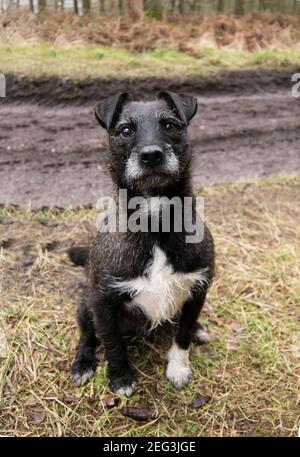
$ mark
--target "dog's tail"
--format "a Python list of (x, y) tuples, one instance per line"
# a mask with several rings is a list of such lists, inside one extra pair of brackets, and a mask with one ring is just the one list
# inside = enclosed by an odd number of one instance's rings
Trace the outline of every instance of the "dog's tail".
[(74, 246), (76, 247), (71, 247), (67, 252), (70, 259), (75, 265), (81, 266), (85, 266), (87, 262), (89, 253), (89, 249), (88, 246)]

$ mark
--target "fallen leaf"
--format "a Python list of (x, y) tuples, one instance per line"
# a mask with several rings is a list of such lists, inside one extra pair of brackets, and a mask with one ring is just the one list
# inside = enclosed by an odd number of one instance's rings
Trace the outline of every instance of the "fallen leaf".
[(197, 409), (202, 407), (208, 402), (211, 400), (211, 396), (207, 395), (197, 395), (193, 401), (192, 400), (191, 406), (193, 409)]
[(59, 222), (55, 220), (49, 219), (39, 219), (40, 224), (44, 225), (45, 226), (51, 227), (55, 227), (59, 225)]
[(154, 419), (156, 416), (155, 410), (153, 408), (135, 407), (122, 407), (120, 410), (123, 415), (137, 421), (148, 421)]
[(37, 424), (42, 423), (45, 417), (45, 412), (43, 408), (38, 404), (32, 404), (25, 407), (25, 413), (27, 420), (28, 423)]
[(108, 408), (108, 409), (119, 405), (120, 399), (115, 397), (106, 397), (101, 400), (104, 407), (104, 408)]

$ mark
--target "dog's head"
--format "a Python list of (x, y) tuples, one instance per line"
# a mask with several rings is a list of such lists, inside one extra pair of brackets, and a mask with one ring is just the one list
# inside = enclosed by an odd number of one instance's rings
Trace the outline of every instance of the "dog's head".
[(96, 108), (95, 113), (100, 125), (108, 131), (110, 148), (109, 158), (113, 176), (119, 187), (129, 188), (141, 192), (157, 189), (162, 189), (173, 185), (180, 180), (186, 171), (191, 159), (190, 146), (187, 131), (187, 126), (197, 110), (197, 102), (195, 98), (185, 95), (181, 95), (168, 92), (160, 92), (155, 100), (146, 102), (133, 101), (128, 93), (123, 93), (104, 99)]

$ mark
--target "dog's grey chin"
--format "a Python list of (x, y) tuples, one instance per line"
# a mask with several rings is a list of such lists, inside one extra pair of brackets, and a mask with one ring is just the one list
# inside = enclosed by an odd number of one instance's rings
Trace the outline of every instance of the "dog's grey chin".
[(174, 176), (166, 174), (155, 174), (151, 175), (145, 175), (139, 178), (134, 179), (130, 184), (135, 187), (139, 188), (141, 190), (149, 190), (158, 188), (162, 188), (162, 189), (168, 186), (173, 183), (174, 183), (175, 179)]

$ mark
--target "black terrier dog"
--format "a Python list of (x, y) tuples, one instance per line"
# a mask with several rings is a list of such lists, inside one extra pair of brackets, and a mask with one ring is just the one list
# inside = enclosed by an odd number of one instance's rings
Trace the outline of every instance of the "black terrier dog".
[[(172, 322), (176, 331), (168, 356), (166, 376), (175, 387), (180, 388), (187, 383), (191, 375), (189, 360), (189, 347), (192, 342), (205, 343), (209, 337), (197, 320), (205, 301), (206, 295), (214, 274), (214, 246), (212, 236), (196, 213), (196, 200), (192, 192), (190, 175), (191, 161), (191, 149), (186, 128), (197, 110), (197, 101), (193, 97), (161, 91), (153, 102), (133, 101), (128, 93), (124, 93), (105, 99), (96, 107), (96, 119), (109, 133), (109, 147), (108, 156), (111, 175), (117, 191), (123, 189), (123, 198), (115, 198), (114, 211), (120, 224), (112, 230), (110, 219), (112, 209), (108, 210), (89, 250), (74, 247), (68, 252), (72, 261), (80, 266), (86, 264), (88, 282), (78, 309), (78, 321), (81, 334), (76, 358), (72, 368), (73, 379), (76, 385), (83, 385), (96, 372), (96, 346), (101, 343), (106, 355), (111, 388), (115, 393), (131, 396), (135, 385), (135, 376), (129, 360), (122, 334), (130, 329), (139, 333), (143, 330), (147, 333), (157, 326)], [(154, 230), (140, 230), (135, 227), (154, 216)], [(162, 221), (165, 207), (169, 210), (166, 230)], [(176, 224), (189, 213), (189, 226)], [(138, 216), (134, 214), (132, 201), (138, 198)], [(133, 220), (134, 229), (127, 228)]]

